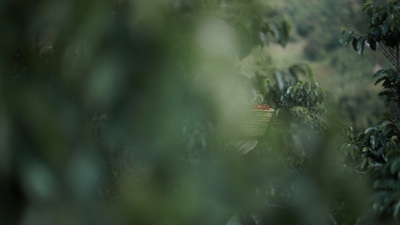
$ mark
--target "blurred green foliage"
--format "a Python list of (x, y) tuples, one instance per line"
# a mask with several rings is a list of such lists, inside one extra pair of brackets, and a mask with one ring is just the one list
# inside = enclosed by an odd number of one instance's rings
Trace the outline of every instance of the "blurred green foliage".
[[(250, 215), (257, 215), (261, 224), (353, 224), (364, 209), (368, 194), (362, 179), (340, 161), (338, 134), (339, 121), (334, 113), (326, 113), (322, 104), (325, 96), (312, 77), (309, 67), (302, 65), (289, 66), (285, 69), (274, 69), (268, 58), (252, 71), (256, 76), (244, 76), (239, 63), (255, 47), (274, 42), (284, 46), (289, 40), (290, 24), (265, 1), (217, 0), (194, 1), (190, 0), (114, 1), (1, 1), (0, 6), (0, 151), (0, 221), (5, 224), (228, 224), (236, 213), (243, 224), (255, 224)], [(272, 105), (278, 112), (264, 136), (248, 140), (237, 125), (248, 118), (248, 109), (255, 100)], [(242, 155), (236, 142), (257, 143), (248, 154)], [(313, 126), (320, 123), (322, 117), (325, 126)]]

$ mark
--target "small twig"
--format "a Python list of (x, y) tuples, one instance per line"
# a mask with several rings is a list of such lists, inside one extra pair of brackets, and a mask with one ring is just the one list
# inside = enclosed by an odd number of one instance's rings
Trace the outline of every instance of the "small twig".
[(399, 45), (397, 45), (396, 48), (396, 65), (397, 63), (396, 68), (397, 72), (398, 72), (400, 68), (400, 64), (399, 49)]
[(391, 64), (397, 68), (395, 57), (390, 53), (389, 49), (383, 45), (379, 45), (381, 50), (385, 57), (389, 60)]

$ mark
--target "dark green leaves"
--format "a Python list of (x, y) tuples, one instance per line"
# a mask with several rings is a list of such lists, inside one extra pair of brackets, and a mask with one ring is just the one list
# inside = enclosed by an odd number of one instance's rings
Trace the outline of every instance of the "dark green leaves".
[(254, 82), (257, 89), (258, 93), (262, 94), (262, 98), (261, 104), (269, 104), (276, 110), (291, 115), (290, 117), (298, 122), (309, 125), (313, 128), (322, 128), (326, 125), (319, 116), (324, 111), (321, 104), (325, 97), (325, 93), (314, 80), (314, 77), (310, 66), (306, 64), (296, 64), (281, 70), (276, 70), (271, 73), (271, 78), (267, 78), (267, 76), (256, 76)]
[(300, 63), (299, 64), (295, 64), (289, 67), (282, 70), (276, 70), (275, 73), (277, 81), (281, 88), (281, 84), (285, 78), (285, 77), (290, 79), (293, 83), (297, 83), (300, 79), (300, 76), (303, 76), (313, 83), (314, 83), (314, 76), (310, 66), (308, 64)]
[(373, 50), (377, 49), (376, 48), (376, 43), (374, 43), (372, 39), (368, 39), (367, 36), (361, 36), (354, 33), (353, 31), (343, 30), (340, 39), (340, 43), (346, 46), (350, 43), (352, 44), (353, 49), (359, 53), (360, 55), (363, 53), (366, 41), (369, 40), (368, 42), (371, 43), (373, 43)]
[(390, 166), (390, 170), (391, 174), (394, 174), (392, 175), (399, 173), (400, 171), (400, 158), (396, 158), (398, 159), (394, 160), (394, 162), (392, 162)]
[(291, 26), (287, 19), (285, 19), (281, 21), (281, 27), (280, 25), (281, 31), (281, 36), (279, 40), (278, 41), (282, 46), (286, 46), (287, 42), (288, 44), (290, 29), (291, 31)]
[(380, 69), (382, 70), (378, 70), (373, 76), (373, 78), (378, 78), (383, 74), (387, 72), (387, 71), (391, 69)]
[(354, 50), (361, 54), (363, 53), (365, 42), (366, 40), (368, 42), (372, 50), (376, 50), (378, 42), (379, 43), (389, 47), (393, 47), (398, 45), (400, 41), (399, 29), (400, 21), (400, 8), (398, 2), (386, 1), (383, 3), (376, 4), (374, 1), (367, 1), (364, 6), (362, 10), (366, 12), (367, 19), (368, 25), (368, 31), (361, 35), (357, 34), (356, 35), (353, 31), (343, 30), (341, 36), (340, 41), (343, 45), (347, 46), (351, 42)]
[(362, 9), (362, 11), (364, 11), (368, 9), (373, 5), (373, 1), (372, 0), (368, 0), (364, 5)]
[(394, 212), (393, 214), (394, 218), (397, 218), (395, 219), (400, 220), (400, 201), (398, 202), (397, 203), (394, 208)]
[(379, 93), (380, 96), (386, 96), (388, 102), (395, 102), (399, 99), (398, 92), (399, 94), (400, 81), (396, 71), (391, 68), (386, 68), (388, 69), (382, 69), (376, 72), (373, 76), (374, 78), (378, 78), (376, 82), (375, 81), (375, 85), (380, 83), (383, 82), (382, 85), (383, 86), (385, 90)]
[(354, 50), (358, 52), (358, 54), (362, 55), (361, 54), (363, 53), (365, 45), (366, 37), (362, 36), (358, 36), (358, 35), (354, 37), (352, 41), (352, 46)]
[(353, 40), (353, 36), (354, 32), (352, 31), (343, 30), (340, 38), (340, 43), (346, 46)]
[(289, 34), (291, 29), (290, 23), (286, 19), (282, 18), (275, 18), (275, 19), (267, 21), (262, 25), (263, 29), (261, 31), (260, 38), (263, 43), (264, 44), (268, 44), (268, 37), (271, 36), (273, 37), (273, 40), (283, 46), (285, 47), (288, 42), (289, 38)]
[(296, 78), (296, 82), (298, 80), (298, 76), (299, 74), (303, 75), (307, 78), (312, 82), (314, 82), (314, 76), (312, 72), (311, 67), (307, 64), (295, 64), (288, 68), (288, 72), (289, 72), (291, 76)]
[[(380, 166), (386, 162), (390, 155), (394, 154), (398, 154), (399, 148), (396, 142), (397, 138), (400, 134), (397, 124), (394, 117), (391, 115), (389, 115), (383, 119), (385, 120), (380, 121), (376, 126), (368, 128), (357, 136), (347, 133), (348, 140), (346, 149), (342, 147), (342, 151), (346, 151), (351, 153), (352, 159), (359, 162), (360, 169), (367, 169), (365, 168)], [(357, 149), (358, 153), (351, 152)], [(360, 154), (360, 157), (355, 156)]]
[(285, 83), (282, 72), (280, 71), (276, 71), (275, 73), (276, 81), (278, 85), (280, 91), (283, 91), (285, 87)]
[(380, 26), (382, 33), (382, 35), (386, 35), (388, 32), (390, 28), (389, 18), (387, 18), (382, 22), (384, 23)]
[(369, 40), (368, 41), (369, 45), (371, 49), (375, 51), (377, 46), (377, 45), (376, 41), (375, 41), (371, 39)]

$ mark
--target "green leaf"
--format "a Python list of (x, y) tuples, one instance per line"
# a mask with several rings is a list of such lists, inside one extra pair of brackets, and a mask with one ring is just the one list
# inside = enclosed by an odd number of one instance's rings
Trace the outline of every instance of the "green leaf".
[(394, 211), (393, 215), (395, 219), (396, 218), (398, 221), (400, 218), (400, 201), (398, 202), (397, 202), (396, 206), (394, 207)]
[(383, 91), (379, 93), (379, 96), (388, 96), (389, 97), (393, 95), (393, 92), (391, 91)]
[(363, 158), (361, 164), (361, 169), (364, 169), (366, 167), (367, 163), (367, 158)]
[(368, 16), (372, 16), (373, 12), (374, 11), (372, 7), (369, 7), (367, 11), (367, 14)]
[(375, 134), (373, 135), (371, 135), (370, 138), (370, 142), (372, 149), (376, 149), (377, 145), (377, 142)]
[(392, 175), (393, 175), (397, 174), (400, 170), (400, 160), (399, 158), (394, 161), (393, 162), (390, 167), (390, 171)]
[(373, 162), (375, 163), (372, 163), (368, 166), (375, 167), (382, 167), (383, 165), (384, 164), (377, 162)]
[(390, 127), (384, 127), (383, 131), (383, 135), (386, 137), (392, 130), (392, 128)]
[(397, 21), (392, 13), (389, 17), (390, 23), (389, 21), (390, 29), (393, 30), (395, 29), (397, 25)]
[(340, 43), (346, 46), (348, 45), (351, 40), (352, 42), (353, 36), (352, 34), (354, 33), (352, 31), (348, 31), (344, 30), (343, 29), (342, 34), (340, 38)]
[(287, 95), (290, 95), (291, 91), (293, 88), (294, 87), (289, 87), (286, 92)]
[(272, 28), (272, 32), (275, 38), (275, 40), (279, 42), (280, 43), (281, 36), (281, 32), (277, 25), (276, 24), (272, 24), (271, 26)]
[(374, 25), (378, 22), (380, 21), (378, 21), (379, 19), (379, 14), (378, 13), (374, 13), (371, 19), (371, 24)]
[(375, 128), (372, 127), (370, 127), (366, 129), (364, 133), (365, 134), (367, 135), (368, 134)]
[(345, 30), (344, 29), (341, 33), (341, 35), (339, 41), (341, 44), (344, 44), (344, 42), (346, 35), (347, 31)]
[(357, 47), (358, 39), (360, 38), (356, 37), (352, 40), (352, 46), (355, 51), (357, 51)]
[(376, 153), (377, 156), (381, 155), (383, 153), (384, 149), (382, 146), (381, 149), (380, 147)]
[(347, 157), (349, 153), (349, 150), (348, 149), (350, 148), (350, 144), (343, 144), (340, 149), (344, 154), (345, 157)]
[(386, 73), (387, 69), (380, 69), (382, 70), (378, 70), (373, 76), (373, 78), (377, 78), (383, 74)]
[(375, 180), (373, 183), (372, 187), (375, 189), (378, 189), (382, 187), (382, 186), (381, 182), (382, 184), (381, 180)]
[(376, 49), (377, 45), (375, 41), (373, 40), (371, 40), (368, 42), (370, 47), (374, 52)]
[(392, 122), (388, 120), (386, 120), (382, 122), (380, 126), (383, 127), (387, 127), (387, 126), (392, 124)]
[(354, 148), (349, 148), (349, 152), (352, 158), (352, 159), (356, 159), (356, 155), (355, 154), (356, 152)]
[(285, 72), (296, 84), (298, 80), (298, 77), (294, 70), (290, 69), (292, 68), (287, 68), (286, 67)]
[(290, 67), (289, 68), (290, 71), (296, 75), (297, 78), (298, 76), (297, 72), (303, 75), (308, 78), (311, 82), (314, 82), (314, 75), (311, 68), (308, 64), (301, 63), (299, 64), (295, 64)]
[(386, 35), (388, 33), (390, 26), (389, 18), (386, 18), (381, 27), (382, 35)]
[(379, 78), (374, 84), (375, 85), (379, 84), (380, 82), (388, 80), (388, 77), (384, 76), (386, 77)]
[(373, 159), (368, 157), (367, 160), (368, 158), (368, 164), (373, 164)]
[(291, 28), (291, 26), (289, 22), (286, 19), (282, 21), (281, 26), (281, 33), (280, 31), (281, 36), (279, 40), (279, 43), (283, 46), (285, 47), (289, 39), (289, 35)]
[(357, 50), (358, 54), (362, 55), (364, 50), (365, 45), (365, 41), (366, 41), (365, 37), (360, 38), (357, 42)]
[(278, 70), (276, 70), (275, 73), (275, 77), (278, 84), (278, 86), (281, 92), (282, 91), (283, 91), (285, 87), (285, 84), (282, 72)]
[(364, 5), (361, 11), (364, 11), (372, 6), (373, 2), (372, 0), (368, 0)]

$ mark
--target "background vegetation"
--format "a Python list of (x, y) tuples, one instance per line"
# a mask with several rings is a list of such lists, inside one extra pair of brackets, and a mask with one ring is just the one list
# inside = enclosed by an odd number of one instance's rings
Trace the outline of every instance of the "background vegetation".
[(367, 126), (372, 126), (382, 113), (393, 107), (383, 101), (378, 95), (380, 87), (374, 86), (370, 79), (375, 72), (390, 65), (380, 51), (374, 52), (366, 50), (362, 56), (353, 53), (351, 47), (345, 48), (340, 45), (338, 35), (346, 27), (358, 32), (365, 32), (368, 26), (365, 16), (360, 12), (365, 1), (359, 0), (319, 1), (309, 1), (305, 2), (286, 0), (275, 4), (289, 19), (293, 27), (291, 35), (291, 41), (286, 49), (275, 46), (271, 49), (274, 53), (274, 64), (283, 66), (289, 63), (308, 62), (314, 70), (319, 84), (323, 87), (328, 87), (332, 97), (338, 104), (339, 110), (344, 119), (357, 131)]
[[(386, 62), (379, 53), (366, 52), (362, 58), (350, 49), (340, 46), (339, 40), (343, 25), (363, 34), (368, 28), (368, 23), (361, 11), (364, 1), (279, 1), (243, 0), (61, 1), (3, 1), (0, 6), (0, 221), (5, 224), (248, 224), (337, 224), (396, 223), (399, 206), (397, 186), (398, 159), (387, 160), (389, 152), (397, 152), (398, 123), (391, 115), (379, 121), (380, 114), (394, 106), (379, 99), (370, 78), (378, 66), (385, 67)], [(263, 136), (249, 137), (241, 126), (252, 118), (248, 111), (254, 102), (271, 106), (276, 111)], [(374, 173), (366, 173), (371, 167)]]

